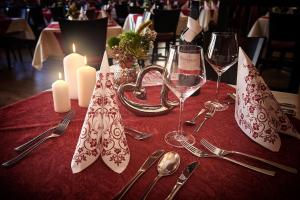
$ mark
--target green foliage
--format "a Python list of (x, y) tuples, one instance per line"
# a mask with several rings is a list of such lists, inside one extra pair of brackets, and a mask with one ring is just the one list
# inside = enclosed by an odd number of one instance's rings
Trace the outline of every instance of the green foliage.
[(120, 38), (116, 37), (111, 37), (108, 42), (108, 46), (111, 48), (114, 46), (118, 46), (120, 42)]

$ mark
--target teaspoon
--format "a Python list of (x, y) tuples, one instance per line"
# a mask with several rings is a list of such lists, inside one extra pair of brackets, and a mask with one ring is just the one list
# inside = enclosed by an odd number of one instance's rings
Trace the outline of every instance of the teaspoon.
[(147, 188), (144, 193), (141, 199), (145, 200), (152, 189), (157, 182), (161, 177), (170, 175), (174, 173), (178, 168), (180, 164), (180, 157), (178, 153), (170, 151), (172, 152), (169, 152), (165, 153), (158, 163), (157, 168), (158, 174), (154, 180), (152, 182)]

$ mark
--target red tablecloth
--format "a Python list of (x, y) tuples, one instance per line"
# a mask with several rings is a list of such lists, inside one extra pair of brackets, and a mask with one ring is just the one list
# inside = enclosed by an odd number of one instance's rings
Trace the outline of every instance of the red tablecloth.
[[(168, 195), (180, 174), (187, 164), (195, 160), (199, 161), (200, 166), (179, 192), (175, 199), (300, 199), (300, 179), (299, 174), (295, 175), (279, 170), (275, 177), (267, 176), (219, 159), (207, 158), (200, 159), (193, 156), (184, 149), (173, 148), (164, 142), (164, 135), (169, 131), (176, 129), (178, 122), (178, 107), (166, 115), (155, 117), (138, 117), (128, 111), (122, 105), (120, 108), (125, 125), (153, 133), (153, 137), (143, 141), (137, 141), (128, 136), (127, 138), (131, 154), (131, 158), (128, 168), (121, 174), (115, 173), (106, 166), (100, 158), (85, 170), (77, 174), (72, 174), (70, 164), (87, 109), (78, 107), (77, 100), (72, 100), (72, 108), (77, 112), (75, 118), (70, 124), (65, 134), (43, 144), (29, 156), (13, 167), (8, 169), (0, 168), (0, 199), (111, 199), (128, 181), (133, 176), (149, 154), (158, 149), (177, 151), (181, 157), (181, 164), (178, 170), (174, 175), (162, 178), (149, 195), (149, 199), (163, 199)], [(0, 109), (0, 162), (6, 161), (17, 154), (12, 149), (57, 123), (65, 115), (54, 112), (51, 92), (44, 92), (38, 95), (12, 105)], [(197, 141), (196, 146), (205, 149), (198, 143), (202, 137), (213, 143), (225, 148), (237, 150), (253, 154), (300, 169), (300, 141), (287, 136), (282, 136), (282, 146), (279, 152), (274, 153), (258, 145), (245, 136), (238, 127), (234, 119), (234, 106), (230, 105), (229, 111), (216, 113), (214, 117), (206, 123), (199, 134), (195, 136)], [(202, 88), (200, 96), (191, 97), (186, 101), (183, 115), (184, 119), (190, 119), (203, 105), (206, 100), (213, 99), (216, 87), (215, 83), (209, 82)], [(154, 166), (143, 175), (126, 195), (124, 199), (140, 199), (144, 189), (157, 175), (156, 166)], [(152, 87), (149, 92), (150, 99), (156, 98), (159, 93), (160, 87)], [(234, 90), (230, 87), (222, 85), (222, 95)], [(270, 169), (272, 168), (257, 162), (250, 162), (252, 164)], [(194, 127), (184, 127), (186, 131), (192, 131)], [(295, 121), (298, 126), (299, 131), (299, 122)], [(241, 158), (235, 156), (236, 160)]]

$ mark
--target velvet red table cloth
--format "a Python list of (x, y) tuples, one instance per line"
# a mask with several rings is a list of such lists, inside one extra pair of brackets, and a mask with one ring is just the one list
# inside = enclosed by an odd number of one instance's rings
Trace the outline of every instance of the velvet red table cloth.
[[(124, 125), (136, 128), (136, 129), (153, 133), (152, 137), (143, 141), (139, 141), (127, 136), (131, 157), (128, 167), (122, 174), (115, 173), (106, 166), (100, 158), (85, 170), (77, 174), (72, 174), (70, 165), (87, 109), (78, 107), (78, 101), (72, 100), (72, 108), (76, 111), (76, 115), (63, 136), (50, 140), (43, 144), (26, 158), (16, 165), (8, 169), (0, 168), (0, 199), (111, 199), (133, 176), (150, 153), (158, 149), (178, 152), (181, 157), (181, 163), (177, 172), (172, 175), (161, 179), (149, 195), (149, 199), (165, 199), (171, 190), (183, 169), (192, 161), (198, 161), (200, 166), (177, 194), (176, 199), (300, 199), (300, 179), (299, 174), (292, 174), (276, 169), (277, 174), (273, 177), (258, 173), (223, 160), (212, 158), (198, 158), (192, 155), (184, 149), (174, 148), (164, 143), (164, 136), (167, 132), (177, 128), (179, 109), (176, 108), (166, 115), (155, 117), (138, 117), (120, 105), (120, 109)], [(0, 109), (0, 161), (4, 162), (17, 154), (12, 149), (59, 122), (64, 115), (53, 111), (52, 93), (48, 91)], [(201, 138), (205, 138), (209, 141), (224, 148), (237, 150), (252, 154), (285, 164), (300, 169), (300, 141), (291, 137), (281, 135), (282, 146), (279, 152), (271, 152), (249, 139), (239, 128), (234, 119), (234, 105), (230, 105), (229, 111), (219, 112), (203, 126), (199, 134), (195, 135), (197, 147), (204, 149), (199, 142)], [(183, 118), (189, 119), (202, 108), (204, 102), (214, 98), (216, 86), (214, 82), (208, 82), (201, 90), (201, 95), (189, 98), (185, 103)], [(136, 182), (126, 195), (124, 199), (140, 199), (144, 189), (157, 175), (156, 164)], [(158, 98), (160, 87), (149, 87), (148, 97), (152, 100)], [(261, 167), (269, 169), (274, 169), (258, 162), (242, 159), (237, 156), (233, 158)], [(228, 86), (222, 85), (222, 95), (235, 90)], [(299, 123), (296, 119), (293, 122), (299, 131)], [(183, 127), (187, 131), (192, 131), (194, 127)]]

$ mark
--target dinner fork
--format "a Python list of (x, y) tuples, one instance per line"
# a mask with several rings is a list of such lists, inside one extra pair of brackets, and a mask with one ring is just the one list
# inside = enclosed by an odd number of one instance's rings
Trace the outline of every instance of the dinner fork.
[(275, 175), (275, 171), (268, 170), (250, 165), (233, 159), (227, 157), (211, 154), (205, 152), (188, 143), (183, 139), (184, 140), (180, 140), (182, 146), (194, 155), (198, 157), (203, 158), (213, 157), (218, 158), (229, 161), (233, 163), (237, 164), (244, 167), (255, 171), (258, 172), (268, 175), (273, 176)]
[(3, 168), (4, 167), (8, 167), (12, 166), (18, 162), (25, 157), (35, 149), (41, 144), (47, 140), (53, 138), (58, 137), (64, 134), (65, 131), (70, 121), (70, 120), (64, 123), (60, 123), (56, 129), (55, 128), (52, 134), (48, 136), (43, 138), (28, 148), (17, 156), (10, 160), (6, 162), (2, 163)]
[(61, 122), (57, 125), (53, 127), (49, 128), (49, 129), (33, 138), (27, 142), (19, 146), (14, 148), (17, 152), (21, 152), (28, 148), (30, 146), (35, 142), (45, 136), (49, 133), (55, 131), (55, 130), (60, 128), (60, 126), (64, 126), (65, 123), (67, 126), (70, 121), (74, 116), (75, 115), (75, 111), (74, 110), (70, 110), (65, 116)]
[(150, 133), (144, 132), (138, 131), (138, 130), (127, 127), (124, 127), (125, 133), (131, 136), (135, 139), (138, 140), (142, 140), (150, 137), (153, 135)]
[(214, 116), (216, 110), (214, 106), (210, 106), (208, 110), (205, 114), (205, 118), (204, 119), (200, 124), (201, 125), (199, 125), (195, 128), (194, 133), (198, 133), (201, 128), (207, 120)]
[(225, 156), (229, 154), (236, 154), (251, 158), (266, 163), (270, 165), (286, 171), (292, 173), (297, 174), (297, 169), (281, 164), (271, 161), (259, 157), (244, 153), (236, 151), (230, 151), (217, 147), (210, 143), (206, 140), (205, 139), (201, 139), (201, 144), (214, 154), (217, 155), (221, 156)]

